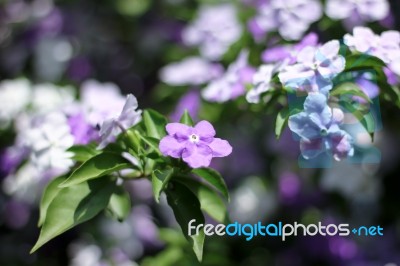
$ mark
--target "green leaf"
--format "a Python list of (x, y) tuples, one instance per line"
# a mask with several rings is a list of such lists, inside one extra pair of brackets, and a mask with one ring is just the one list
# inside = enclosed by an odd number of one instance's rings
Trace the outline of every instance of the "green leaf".
[(346, 57), (346, 71), (358, 70), (365, 69), (372, 69), (370, 68), (379, 69), (385, 67), (386, 65), (382, 60), (374, 56), (373, 56), (366, 54), (360, 53), (356, 53), (358, 54), (352, 54)]
[(194, 124), (194, 123), (188, 111), (187, 112), (186, 108), (183, 114), (180, 119), (180, 123), (182, 123), (189, 126), (193, 126)]
[(89, 146), (91, 145), (77, 145), (70, 147), (67, 151), (74, 153), (74, 157), (73, 155), (72, 159), (78, 162), (83, 162), (88, 160), (94, 156), (100, 153), (101, 151), (95, 149), (97, 148), (93, 147)]
[(153, 194), (155, 199), (158, 204), (161, 193), (166, 187), (173, 174), (173, 168), (170, 169), (167, 169), (163, 171), (157, 170), (155, 170), (152, 174), (152, 182)]
[(34, 252), (43, 245), (52, 239), (77, 225), (89, 220), (94, 217), (108, 205), (111, 195), (115, 188), (115, 183), (109, 178), (105, 178), (103, 179), (87, 181), (70, 187), (61, 189), (51, 202), (47, 209), (47, 213), (41, 230), (39, 238), (35, 245), (32, 249), (30, 253)]
[(202, 210), (209, 214), (212, 218), (219, 222), (224, 223), (229, 223), (228, 215), (225, 203), (217, 193), (206, 185), (195, 180), (187, 178), (179, 178), (177, 180), (187, 186), (196, 196), (199, 200)]
[(56, 178), (49, 182), (44, 190), (41, 200), (40, 205), (40, 212), (38, 224), (39, 228), (43, 223), (44, 221), (46, 216), (47, 210), (50, 204), (59, 192), (62, 189), (57, 186), (65, 180), (65, 176), (61, 176)]
[(147, 134), (148, 136), (153, 138), (160, 139), (164, 136), (166, 135), (165, 127), (167, 123), (167, 121), (165, 117), (159, 113), (153, 110), (149, 109), (148, 109), (143, 112), (143, 118), (146, 129)]
[(109, 174), (113, 172), (128, 168), (134, 167), (132, 164), (120, 155), (115, 153), (108, 152), (104, 152), (92, 158), (85, 162), (72, 173), (69, 178), (59, 185), (61, 187), (66, 187), (81, 183), (88, 180), (98, 178)]
[(197, 168), (192, 170), (193, 171), (191, 172), (207, 181), (212, 185), (220, 192), (221, 192), (224, 197), (229, 201), (229, 193), (226, 185), (224, 180), (220, 174), (216, 171), (210, 168)]
[(161, 154), (159, 150), (159, 146), (160, 140), (155, 138), (149, 137), (147, 137), (140, 135), (141, 139), (151, 148), (158, 153)]
[(118, 221), (122, 221), (126, 219), (130, 213), (131, 209), (131, 201), (129, 193), (122, 187), (118, 185), (115, 190), (113, 194), (111, 195), (110, 200), (108, 205), (108, 209), (111, 213)]
[(344, 83), (343, 83), (338, 86), (330, 92), (330, 95), (333, 96), (349, 95), (358, 96), (362, 98), (368, 102), (371, 103), (372, 101), (361, 89), (357, 84), (350, 82), (346, 82)]
[(204, 233), (203, 228), (200, 230), (198, 235), (188, 235), (188, 224), (191, 220), (195, 219), (197, 224), (192, 225), (204, 224), (204, 217), (201, 211), (200, 206), (200, 202), (192, 192), (187, 188), (185, 186), (178, 183), (173, 183), (170, 189), (166, 190), (168, 203), (173, 210), (176, 219), (181, 228), (184, 235), (191, 245), (195, 253), (198, 260), (201, 261), (203, 254), (203, 248), (205, 236)]
[(275, 127), (275, 135), (277, 139), (279, 139), (287, 123), (289, 116), (289, 111), (287, 107), (286, 107), (279, 112), (276, 118)]

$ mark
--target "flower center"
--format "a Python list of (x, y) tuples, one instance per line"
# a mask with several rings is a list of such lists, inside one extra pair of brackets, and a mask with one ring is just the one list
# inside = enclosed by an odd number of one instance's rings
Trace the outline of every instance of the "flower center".
[(198, 143), (199, 141), (199, 136), (195, 135), (197, 134), (192, 134), (191, 136), (190, 134), (189, 140), (193, 143)]
[(328, 131), (325, 129), (321, 129), (320, 134), (322, 135), (320, 136), (326, 137), (328, 135)]

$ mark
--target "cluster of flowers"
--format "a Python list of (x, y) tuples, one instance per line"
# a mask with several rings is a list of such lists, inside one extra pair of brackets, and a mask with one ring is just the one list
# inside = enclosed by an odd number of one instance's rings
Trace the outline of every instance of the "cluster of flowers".
[[(311, 33), (302, 38), (310, 24), (320, 19), (322, 15), (321, 2), (313, 0), (293, 1), (270, 0), (253, 3), (257, 7), (258, 13), (249, 23), (253, 35), (255, 30), (264, 33), (278, 31), (285, 40), (301, 40), (296, 44), (275, 45), (265, 50), (261, 55), (262, 65), (256, 68), (249, 63), (249, 50), (243, 49), (235, 61), (229, 65), (225, 71), (219, 62), (232, 44), (238, 41), (241, 29), (233, 5), (226, 4), (205, 7), (199, 10), (198, 16), (193, 23), (183, 30), (182, 37), (184, 45), (199, 47), (200, 57), (192, 56), (164, 67), (160, 73), (161, 81), (173, 86), (203, 87), (201, 94), (206, 101), (222, 103), (246, 95), (246, 100), (250, 103), (260, 103), (264, 94), (281, 85), (284, 89), (310, 94), (304, 104), (304, 112), (290, 116), (289, 127), (300, 139), (300, 145), (303, 157), (307, 159), (314, 158), (324, 151), (331, 151), (334, 158), (338, 160), (351, 156), (354, 152), (352, 137), (340, 127), (345, 116), (340, 108), (332, 108), (328, 105), (334, 79), (345, 70), (346, 64), (345, 56), (340, 55), (340, 43), (337, 39), (321, 45), (316, 34)], [(353, 35), (348, 34), (344, 35), (344, 45), (354, 54), (361, 53), (380, 58), (387, 66), (384, 70), (390, 85), (399, 84), (400, 68), (400, 34), (396, 31), (386, 31), (379, 36), (366, 27), (356, 26), (353, 30)], [(389, 16), (389, 6), (387, 1), (363, 1), (327, 0), (326, 13), (332, 19), (345, 19), (348, 26), (360, 25), (366, 22), (381, 20)], [(379, 95), (379, 88), (367, 74), (355, 76), (354, 81), (371, 100)], [(363, 100), (354, 96), (355, 100), (362, 102)], [(220, 16), (213, 16), (216, 11)]]
[(4, 190), (10, 194), (15, 194), (23, 200), (33, 201), (30, 195), (37, 195), (37, 193), (25, 193), (27, 189), (34, 187), (40, 188), (48, 179), (66, 172), (75, 164), (72, 158), (73, 154), (67, 150), (74, 145), (84, 145), (94, 142), (99, 142), (98, 150), (104, 148), (108, 143), (112, 142), (121, 131), (138, 123), (141, 119), (141, 110), (136, 110), (138, 106), (137, 100), (133, 95), (123, 96), (116, 85), (109, 83), (102, 84), (92, 80), (82, 84), (79, 101), (76, 97), (76, 92), (73, 87), (61, 87), (51, 84), (43, 84), (33, 85), (25, 79), (3, 81), (0, 85), (0, 123), (2, 130), (12, 129), (16, 135), (14, 145), (6, 148), (1, 155), (3, 171), (7, 177), (4, 183)]

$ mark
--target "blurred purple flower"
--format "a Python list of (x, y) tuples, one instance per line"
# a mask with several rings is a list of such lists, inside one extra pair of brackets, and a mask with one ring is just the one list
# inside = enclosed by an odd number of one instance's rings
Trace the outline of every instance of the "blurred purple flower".
[(314, 33), (310, 33), (303, 38), (298, 44), (292, 45), (281, 45), (269, 48), (262, 53), (262, 58), (263, 62), (268, 63), (274, 63), (281, 62), (282, 65), (288, 64), (290, 65), (296, 63), (298, 53), (306, 47), (309, 46), (315, 47), (318, 43), (318, 36)]
[(177, 104), (174, 111), (171, 115), (171, 120), (174, 121), (179, 121), (181, 115), (186, 109), (190, 115), (193, 119), (197, 118), (200, 106), (200, 102), (201, 100), (200, 95), (197, 91), (193, 90), (190, 91), (183, 95)]
[(227, 156), (232, 152), (232, 148), (228, 142), (219, 138), (214, 138), (216, 133), (212, 125), (208, 122), (203, 120), (198, 123), (193, 127), (188, 126), (180, 123), (171, 123), (167, 124), (166, 128), (168, 135), (161, 140), (159, 147), (161, 152), (166, 156), (170, 156), (174, 158), (182, 158), (191, 168), (207, 167), (209, 166), (213, 157), (223, 157)]
[(291, 202), (296, 199), (296, 198), (299, 194), (301, 189), (301, 183), (298, 176), (296, 174), (289, 172), (285, 172), (280, 176), (279, 181), (279, 194), (282, 201), (286, 203), (287, 202)]
[(68, 123), (70, 127), (71, 133), (73, 135), (74, 139), (74, 144), (79, 144), (84, 145), (99, 139), (99, 132), (91, 125), (86, 121), (84, 114), (80, 113), (78, 113), (68, 117)]
[(202, 58), (198, 57), (188, 57), (183, 60), (179, 62), (172, 63), (162, 68), (160, 72), (160, 78), (163, 82), (173, 86), (192, 85), (200, 85), (220, 76), (222, 74), (223, 68), (218, 64), (212, 63)]
[(196, 19), (183, 30), (182, 37), (184, 44), (191, 46), (199, 46), (200, 54), (204, 57), (211, 60), (217, 60), (221, 58), (233, 43), (241, 37), (242, 29), (237, 17), (237, 12), (234, 5), (227, 3), (226, 4), (216, 5), (205, 5), (200, 7)]
[(225, 73), (222, 77), (212, 81), (210, 83), (202, 92), (203, 98), (211, 102), (218, 102), (220, 103), (235, 99), (240, 96), (245, 94), (246, 90), (245, 85), (251, 83), (255, 69), (248, 64), (248, 51), (242, 51), (238, 57), (235, 62), (230, 65)]
[(320, 92), (326, 94), (333, 88), (332, 79), (345, 69), (345, 58), (339, 54), (340, 44), (338, 40), (333, 40), (317, 48), (309, 46), (306, 47), (297, 54), (297, 64), (285, 67), (283, 71), (279, 75), (279, 77), (284, 86), (297, 90), (312, 92)]
[(381, 20), (385, 18), (389, 15), (390, 6), (387, 0), (356, 0), (358, 1), (350, 0), (328, 0), (326, 7), (326, 14), (331, 18), (335, 19), (346, 20), (347, 24), (352, 27), (364, 24), (364, 22), (368, 22)]
[(259, 12), (255, 18), (255, 22), (265, 33), (277, 30), (284, 39), (289, 40), (299, 40), (307, 30), (311, 24), (319, 19), (322, 15), (322, 7), (320, 2), (316, 0), (272, 0), (258, 7)]
[(11, 228), (15, 229), (19, 229), (23, 227), (28, 223), (30, 216), (30, 207), (27, 203), (21, 202), (14, 200), (10, 200), (5, 204), (2, 217), (3, 216), (6, 224)]
[(304, 111), (300, 113), (290, 116), (288, 124), (291, 130), (300, 137), (300, 147), (302, 155), (305, 159), (311, 159), (316, 157), (322, 153), (329, 151), (332, 152), (334, 159), (338, 161), (354, 154), (354, 150), (351, 136), (345, 131), (341, 130), (330, 107), (327, 104), (327, 97), (322, 94), (309, 94), (304, 103)]

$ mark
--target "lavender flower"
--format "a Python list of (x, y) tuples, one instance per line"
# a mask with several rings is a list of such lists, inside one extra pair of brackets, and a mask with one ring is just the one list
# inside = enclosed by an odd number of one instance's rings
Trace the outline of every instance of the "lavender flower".
[(174, 121), (179, 121), (181, 114), (186, 110), (187, 110), (189, 114), (193, 119), (197, 118), (200, 107), (201, 102), (200, 93), (196, 90), (191, 90), (182, 96), (176, 106), (174, 111), (170, 116), (171, 120)]
[(294, 64), (296, 62), (298, 53), (306, 47), (309, 46), (316, 47), (318, 43), (318, 36), (314, 33), (310, 33), (303, 38), (300, 42), (294, 45), (281, 45), (269, 48), (262, 53), (262, 58), (263, 62), (268, 63), (276, 63), (280, 62), (282, 66)]
[(254, 69), (248, 63), (248, 51), (242, 51), (236, 61), (231, 64), (224, 75), (220, 78), (211, 82), (202, 92), (203, 98), (209, 101), (214, 102), (218, 102), (222, 103), (236, 98), (246, 93), (245, 85), (251, 82), (254, 73)]
[(131, 94), (127, 96), (126, 102), (123, 108), (121, 113), (117, 116), (108, 119), (104, 121), (102, 125), (100, 130), (101, 142), (98, 148), (101, 149), (111, 142), (115, 140), (115, 137), (121, 133), (122, 131), (126, 130), (135, 125), (141, 121), (141, 110), (136, 110), (138, 107), (138, 103), (136, 97)]
[(246, 100), (250, 103), (258, 103), (260, 100), (260, 96), (271, 88), (271, 82), (273, 74), (276, 72), (276, 66), (271, 64), (267, 64), (269, 65), (261, 65), (257, 71), (253, 76), (253, 86), (254, 86), (246, 95)]
[[(322, 153), (329, 151), (333, 154), (334, 159), (338, 161), (349, 156), (352, 156), (354, 152), (351, 136), (345, 131), (340, 129), (339, 124), (341, 119), (336, 118), (341, 115), (335, 115), (332, 110), (327, 104), (327, 97), (323, 94), (318, 93), (316, 94), (309, 94), (304, 104), (304, 111), (295, 115), (290, 116), (288, 125), (291, 130), (300, 137), (300, 147), (302, 155), (305, 159), (311, 159), (316, 157)], [(335, 109), (336, 111), (340, 112), (339, 109)]]
[(320, 2), (316, 0), (272, 0), (264, 4), (260, 5), (258, 15), (254, 18), (254, 22), (259, 28), (265, 32), (268, 32), (278, 30), (282, 37), (287, 40), (299, 40), (307, 30), (311, 24), (319, 19), (322, 15), (322, 8)]
[(200, 52), (201, 55), (211, 60), (217, 60), (221, 58), (232, 44), (240, 38), (242, 31), (241, 26), (237, 18), (237, 13), (235, 7), (231, 4), (223, 4), (219, 5), (202, 6), (199, 10), (198, 16), (190, 25), (186, 27), (182, 33), (182, 38), (185, 45), (192, 46), (199, 46)]
[(74, 144), (80, 144), (85, 145), (89, 143), (94, 140), (97, 140), (99, 137), (98, 131), (91, 125), (87, 122), (85, 117), (83, 113), (79, 112), (77, 113), (72, 115), (68, 117), (68, 122), (70, 129), (71, 133), (74, 137)]
[(166, 156), (170, 156), (174, 158), (182, 158), (190, 167), (194, 168), (205, 167), (209, 166), (213, 157), (223, 157), (227, 156), (232, 152), (232, 148), (228, 142), (219, 138), (214, 137), (216, 133), (212, 125), (208, 122), (203, 120), (196, 124), (196, 126), (192, 127), (179, 123), (171, 123), (167, 124), (166, 128), (168, 135), (161, 140), (159, 147), (161, 152)]
[(215, 64), (208, 61), (200, 57), (188, 57), (182, 61), (170, 64), (161, 69), (160, 74), (160, 79), (164, 82), (168, 84), (173, 86), (192, 85), (200, 85), (210, 81), (211, 80), (218, 77), (222, 74), (222, 68), (219, 64)]
[(309, 46), (305, 47), (302, 51), (300, 51), (297, 57), (297, 64), (291, 66), (287, 66), (279, 75), (279, 77), (284, 86), (297, 90), (312, 92), (317, 92), (328, 93), (332, 88), (332, 79), (338, 74), (344, 70), (345, 66), (345, 58), (339, 54), (340, 45), (337, 40), (333, 40), (317, 48)]
[(387, 0), (328, 0), (326, 7), (326, 14), (331, 18), (335, 19), (346, 20), (348, 26), (352, 26), (361, 25), (365, 22), (377, 21), (386, 18), (389, 14), (389, 10), (390, 6)]
[(380, 36), (375, 34), (371, 29), (364, 27), (355, 27), (353, 30), (353, 35), (347, 34), (344, 37), (344, 42), (352, 51), (356, 51), (364, 53), (378, 57), (386, 63), (390, 64), (395, 57), (400, 55), (400, 33), (397, 31), (389, 31), (383, 32)]

